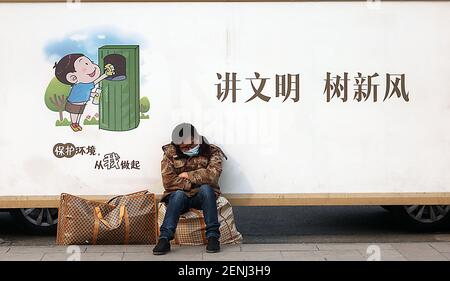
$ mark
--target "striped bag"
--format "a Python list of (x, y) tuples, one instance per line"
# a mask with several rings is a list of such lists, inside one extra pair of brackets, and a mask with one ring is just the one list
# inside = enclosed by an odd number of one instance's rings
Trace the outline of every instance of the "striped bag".
[[(181, 215), (176, 231), (173, 242), (172, 243), (180, 245), (202, 245), (207, 243), (206, 236), (206, 226), (204, 220), (203, 213), (201, 210), (191, 209), (189, 211)], [(238, 231), (236, 227), (231, 205), (227, 199), (221, 196), (217, 200), (218, 219), (221, 227), (219, 228), (221, 236), (219, 240), (221, 244), (237, 244), (242, 243), (243, 237)], [(166, 211), (166, 205), (163, 203), (159, 203), (158, 210), (158, 223), (160, 227), (163, 222)], [(159, 226), (158, 228), (158, 237), (159, 235)]]

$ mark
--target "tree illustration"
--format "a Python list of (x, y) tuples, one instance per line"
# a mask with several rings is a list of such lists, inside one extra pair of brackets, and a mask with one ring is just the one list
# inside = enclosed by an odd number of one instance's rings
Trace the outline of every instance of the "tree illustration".
[(46, 105), (49, 110), (59, 113), (59, 120), (63, 122), (63, 112), (65, 108), (65, 104), (71, 88), (70, 85), (63, 84), (54, 77), (50, 82), (46, 90), (44, 99)]
[(141, 115), (145, 115), (145, 113), (147, 113), (149, 111), (150, 107), (150, 103), (148, 97), (142, 97), (140, 100), (140, 109)]

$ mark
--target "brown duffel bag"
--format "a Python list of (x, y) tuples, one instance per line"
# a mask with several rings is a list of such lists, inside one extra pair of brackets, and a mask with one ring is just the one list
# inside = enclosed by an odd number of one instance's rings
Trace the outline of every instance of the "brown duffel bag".
[(102, 203), (85, 199), (65, 193), (61, 194), (58, 218), (57, 237), (57, 245), (110, 244), (156, 244), (157, 232), (157, 206), (155, 194), (144, 191), (134, 193), (115, 197), (107, 203)]

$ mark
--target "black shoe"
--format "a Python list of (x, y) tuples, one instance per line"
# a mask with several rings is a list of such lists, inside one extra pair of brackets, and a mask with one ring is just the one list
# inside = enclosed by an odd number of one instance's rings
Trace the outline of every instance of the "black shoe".
[(165, 254), (170, 251), (170, 242), (165, 238), (160, 238), (156, 246), (154, 247), (153, 252), (154, 255), (161, 255)]
[(220, 251), (220, 243), (217, 237), (211, 237), (208, 239), (208, 243), (206, 248), (206, 252), (209, 253), (215, 253)]

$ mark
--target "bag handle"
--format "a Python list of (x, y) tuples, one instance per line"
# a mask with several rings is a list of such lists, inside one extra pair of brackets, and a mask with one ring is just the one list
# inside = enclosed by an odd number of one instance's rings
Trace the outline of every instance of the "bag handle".
[[(110, 230), (111, 228), (111, 226), (109, 222), (104, 219), (100, 209), (97, 205), (94, 210), (95, 210), (95, 215), (97, 219), (101, 222)], [(120, 226), (125, 215), (126, 211), (125, 205), (121, 205), (120, 208), (119, 217), (119, 221), (118, 225)]]
[[(112, 228), (108, 221), (104, 219), (100, 209), (98, 206), (94, 208), (94, 222), (93, 239), (93, 243), (91, 244), (96, 244), (99, 232), (100, 222), (101, 222), (106, 226), (108, 230), (111, 230)], [(121, 205), (120, 208), (119, 217), (119, 221), (118, 226), (122, 225), (122, 220), (124, 220), (125, 224), (125, 233), (124, 244), (128, 244), (130, 236), (130, 226), (128, 213), (126, 209), (125, 205)]]

